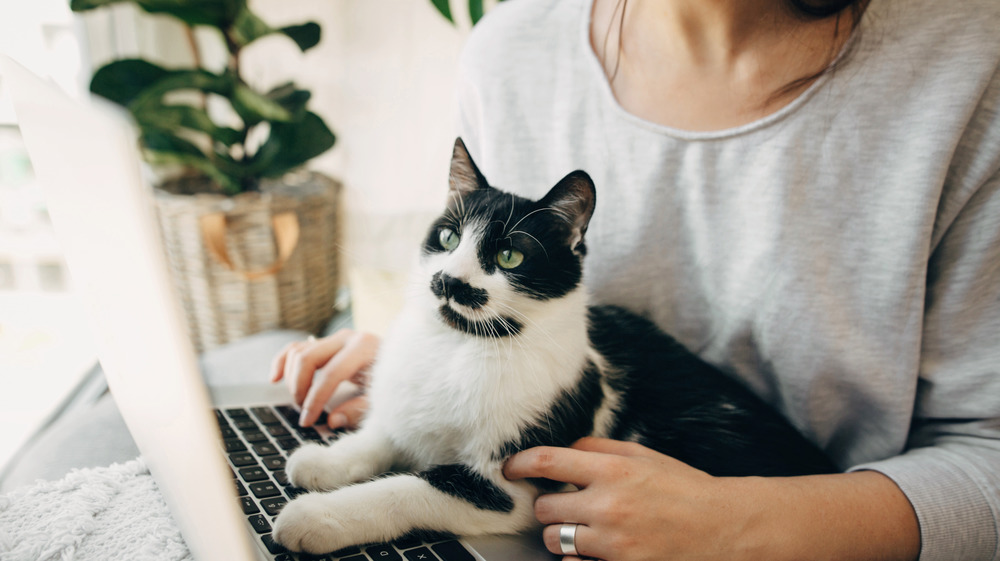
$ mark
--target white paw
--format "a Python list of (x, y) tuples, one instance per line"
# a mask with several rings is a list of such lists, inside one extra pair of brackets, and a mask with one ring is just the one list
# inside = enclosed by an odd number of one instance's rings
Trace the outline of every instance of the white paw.
[(363, 481), (371, 477), (371, 469), (362, 462), (348, 462), (341, 456), (337, 454), (334, 448), (313, 443), (309, 443), (302, 446), (292, 453), (287, 462), (286, 471), (290, 481), (293, 485), (314, 491), (331, 491), (352, 483)]
[(329, 497), (321, 494), (305, 494), (289, 502), (280, 512), (274, 523), (274, 539), (288, 549), (294, 551), (303, 551), (314, 554), (323, 554), (355, 544), (356, 539), (345, 525), (328, 506)]

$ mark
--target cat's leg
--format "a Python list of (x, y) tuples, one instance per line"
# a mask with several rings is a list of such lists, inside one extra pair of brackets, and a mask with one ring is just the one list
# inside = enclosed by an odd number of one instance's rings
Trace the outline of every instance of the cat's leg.
[(390, 541), (415, 530), (428, 530), (467, 536), (498, 533), (514, 533), (529, 528), (534, 524), (533, 505), (538, 490), (526, 481), (510, 482), (503, 478), (499, 466), (484, 476), (463, 465), (434, 466), (423, 473), (390, 476), (347, 487), (328, 493), (311, 493), (298, 497), (286, 505), (275, 522), (274, 536), (277, 541), (292, 550), (320, 554), (357, 544)]
[(313, 491), (330, 491), (352, 483), (365, 481), (390, 469), (396, 459), (396, 453), (389, 439), (378, 429), (363, 427), (356, 432), (347, 434), (327, 446), (313, 443), (306, 444), (294, 451), (287, 461), (286, 471), (292, 484)]

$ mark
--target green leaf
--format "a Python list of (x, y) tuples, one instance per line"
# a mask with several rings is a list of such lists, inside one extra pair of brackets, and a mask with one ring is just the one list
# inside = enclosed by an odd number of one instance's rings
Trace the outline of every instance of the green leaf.
[(469, 8), (470, 18), (473, 25), (474, 25), (484, 16), (483, 0), (469, 0), (468, 4)]
[(292, 116), (292, 120), (301, 120), (305, 112), (306, 105), (311, 97), (311, 93), (306, 90), (297, 89), (293, 83), (289, 82), (271, 90), (266, 94), (266, 97), (276, 102), (286, 109)]
[(112, 62), (100, 68), (94, 75), (91, 81), (90, 89), (94, 94), (99, 95), (126, 107), (147, 88), (172, 72), (142, 59), (125, 59)]
[(266, 177), (278, 176), (302, 165), (309, 160), (323, 153), (334, 145), (336, 138), (320, 117), (313, 112), (306, 112), (302, 121), (283, 123), (272, 123), (270, 135), (251, 160), (252, 171)]
[(269, 34), (281, 33), (292, 39), (303, 52), (315, 46), (320, 41), (321, 29), (318, 24), (311, 22), (299, 25), (289, 26), (278, 29), (273, 28), (247, 9), (243, 9), (238, 15), (231, 30), (232, 37), (238, 45), (244, 46)]
[(247, 128), (263, 121), (275, 121), (284, 122), (292, 119), (290, 112), (277, 102), (256, 92), (242, 84), (235, 84), (230, 100), (234, 109), (244, 122)]
[(132, 112), (140, 126), (144, 128), (151, 128), (174, 132), (184, 128), (209, 135), (212, 139), (225, 145), (230, 146), (242, 140), (242, 133), (232, 128), (219, 126), (212, 120), (204, 109), (181, 105), (166, 105), (149, 103), (138, 108)]
[(321, 38), (321, 28), (316, 22), (308, 22), (304, 24), (283, 27), (278, 30), (293, 40), (299, 46), (300, 50), (304, 52), (318, 44)]
[(130, 108), (146, 103), (161, 99), (168, 92), (180, 90), (194, 90), (228, 96), (233, 88), (233, 78), (228, 75), (219, 75), (200, 69), (198, 70), (180, 70), (170, 71), (162, 77), (139, 92), (130, 103)]
[(432, 3), (437, 10), (447, 19), (452, 23), (455, 23), (450, 9), (449, 0), (431, 0)]
[(224, 192), (229, 195), (237, 194), (242, 190), (239, 179), (222, 172), (213, 160), (208, 157), (193, 144), (183, 139), (164, 131), (150, 130), (145, 130), (142, 135), (141, 142), (146, 160), (155, 165), (179, 165), (200, 171), (218, 183)]
[(241, 8), (245, 4), (245, 0), (71, 0), (71, 10), (76, 11), (84, 11), (123, 2), (129, 2), (137, 5), (146, 12), (167, 14), (177, 18), (190, 25), (208, 25), (222, 29), (229, 28)]
[(238, 14), (233, 24), (231, 31), (233, 40), (240, 46), (244, 46), (266, 35), (277, 32), (273, 28), (247, 9), (243, 9)]

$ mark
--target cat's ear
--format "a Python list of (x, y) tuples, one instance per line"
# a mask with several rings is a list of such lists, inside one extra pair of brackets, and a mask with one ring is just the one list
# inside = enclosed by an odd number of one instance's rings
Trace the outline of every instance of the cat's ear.
[(587, 173), (581, 170), (576, 170), (567, 175), (554, 186), (545, 197), (539, 201), (538, 206), (542, 208), (550, 208), (569, 225), (570, 231), (568, 242), (572, 251), (582, 254), (586, 252), (583, 241), (596, 204), (596, 191), (593, 181)]
[(452, 194), (462, 197), (478, 189), (488, 187), (486, 180), (475, 164), (464, 143), (460, 137), (456, 140), (454, 145), (449, 178), (449, 188)]

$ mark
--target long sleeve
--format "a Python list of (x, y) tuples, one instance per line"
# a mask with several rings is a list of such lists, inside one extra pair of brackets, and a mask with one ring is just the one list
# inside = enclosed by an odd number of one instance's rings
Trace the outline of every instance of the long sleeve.
[(853, 468), (879, 471), (892, 479), (908, 497), (919, 519), (922, 541), (921, 561), (1000, 560), (1000, 173), (975, 192), (943, 233), (929, 264), (928, 289), (921, 362), (913, 422), (906, 452), (899, 456)]

